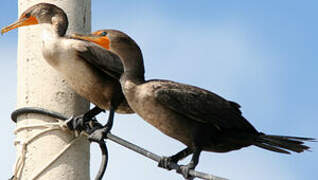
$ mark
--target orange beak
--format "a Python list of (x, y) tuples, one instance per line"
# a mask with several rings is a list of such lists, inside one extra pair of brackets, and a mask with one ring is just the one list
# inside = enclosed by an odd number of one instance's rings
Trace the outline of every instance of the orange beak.
[(31, 16), (29, 18), (23, 17), (18, 20), (12, 24), (5, 27), (1, 29), (1, 34), (3, 34), (14, 29), (15, 29), (19, 27), (31, 25), (38, 24), (38, 22), (36, 18), (37, 17)]
[(80, 39), (89, 41), (99, 45), (100, 46), (108, 50), (110, 49), (110, 41), (108, 37), (106, 36), (101, 36), (94, 34), (86, 34), (88, 35), (80, 34), (72, 34), (71, 37), (75, 39)]

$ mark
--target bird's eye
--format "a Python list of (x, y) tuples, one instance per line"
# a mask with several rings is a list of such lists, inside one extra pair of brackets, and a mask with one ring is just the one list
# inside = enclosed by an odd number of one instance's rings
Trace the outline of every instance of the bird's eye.
[(27, 18), (29, 18), (31, 14), (30, 13), (26, 13), (25, 16)]
[(106, 36), (107, 34), (107, 32), (103, 32), (99, 34), (102, 36)]

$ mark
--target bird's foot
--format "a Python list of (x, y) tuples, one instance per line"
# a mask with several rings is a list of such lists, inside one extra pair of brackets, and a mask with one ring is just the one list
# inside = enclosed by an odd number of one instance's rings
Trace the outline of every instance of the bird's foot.
[(169, 171), (173, 169), (172, 164), (173, 163), (177, 163), (177, 160), (174, 159), (174, 156), (169, 156), (171, 157), (162, 157), (159, 162), (158, 164), (158, 168), (159, 167), (169, 170)]
[(86, 129), (86, 122), (87, 122), (90, 120), (86, 118), (85, 114), (84, 114), (77, 116), (73, 116), (66, 120), (66, 123), (67, 125), (70, 130), (74, 130), (81, 131)]
[(95, 142), (99, 143), (104, 141), (103, 140), (107, 137), (107, 135), (110, 131), (112, 129), (107, 126), (103, 126), (102, 128), (94, 129), (96, 130), (92, 131), (88, 137), (88, 140), (91, 142)]
[(189, 174), (189, 171), (194, 169), (195, 168), (193, 164), (194, 163), (190, 163), (186, 165), (181, 165), (179, 169), (176, 171), (181, 174), (182, 174), (185, 179), (190, 180), (194, 179), (194, 177)]

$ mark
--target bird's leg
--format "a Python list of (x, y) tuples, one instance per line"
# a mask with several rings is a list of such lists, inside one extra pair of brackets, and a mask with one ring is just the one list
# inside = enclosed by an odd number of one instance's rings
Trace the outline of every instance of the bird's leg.
[(73, 116), (66, 121), (68, 127), (72, 130), (78, 130), (80, 131), (85, 130), (87, 129), (86, 124), (87, 123), (93, 118), (97, 115), (102, 112), (104, 112), (105, 111), (97, 106), (93, 107), (95, 108), (89, 110), (89, 111), (84, 114), (78, 115), (80, 116), (73, 117)]
[(197, 146), (193, 148), (193, 155), (191, 161), (186, 165), (180, 166), (180, 169), (177, 170), (177, 172), (181, 173), (185, 179), (192, 179), (194, 178), (189, 175), (189, 171), (192, 169), (196, 169), (195, 168), (197, 165), (199, 161), (199, 157), (202, 150), (200, 150), (202, 149), (201, 148), (197, 147)]
[(113, 125), (114, 117), (114, 113), (115, 109), (113, 105), (112, 107), (111, 105), (110, 110), (107, 123), (101, 128), (99, 128), (90, 133), (89, 137), (88, 138), (89, 141), (100, 142), (104, 140), (102, 139), (105, 139), (107, 135), (110, 131)]
[(178, 161), (179, 161), (183, 159), (189, 155), (193, 152), (191, 148), (188, 147), (186, 148), (172, 156), (168, 157), (162, 157), (159, 162), (158, 165), (158, 167), (160, 167), (164, 168), (168, 170), (169, 170), (173, 169), (171, 167), (171, 163), (176, 163), (177, 165)]

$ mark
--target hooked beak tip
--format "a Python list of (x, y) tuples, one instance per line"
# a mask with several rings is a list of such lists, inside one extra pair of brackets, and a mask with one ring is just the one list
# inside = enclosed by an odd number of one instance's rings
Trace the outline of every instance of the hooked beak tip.
[(109, 39), (106, 37), (104, 38), (98, 35), (94, 34), (78, 34), (75, 33), (71, 34), (71, 37), (75, 39), (83, 40), (95, 43), (96, 44), (103, 47), (108, 50), (109, 48)]
[(72, 38), (73, 36), (77, 36), (79, 34), (75, 33), (73, 33), (71, 34)]
[(72, 33), (71, 36), (72, 38), (84, 40), (91, 40), (95, 38), (91, 36), (86, 34)]
[(15, 22), (17, 23), (14, 23), (5, 27), (1, 29), (1, 35), (2, 35), (14, 29), (18, 28), (21, 23), (19, 22)]
[(2, 28), (1, 31), (1, 35), (3, 35), (7, 32), (9, 32), (5, 29), (7, 28)]
[(81, 35), (77, 33), (73, 33), (70, 35), (72, 38), (77, 38), (75, 39), (81, 38)]
[(3, 35), (7, 32), (9, 32), (4, 30), (5, 29), (1, 29), (1, 35)]
[(19, 19), (15, 22), (12, 24), (5, 27), (1, 29), (1, 33), (2, 35), (7, 32), (20, 27), (25, 26), (37, 24), (39, 24), (39, 23), (35, 17), (31, 17), (29, 18), (25, 18)]

